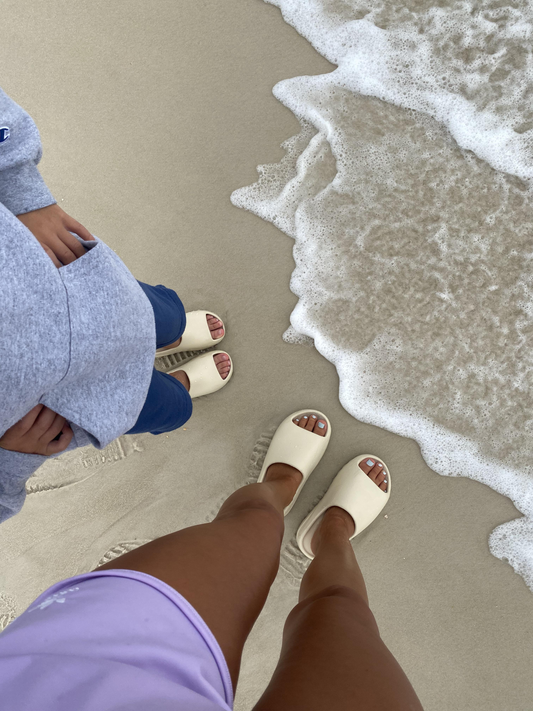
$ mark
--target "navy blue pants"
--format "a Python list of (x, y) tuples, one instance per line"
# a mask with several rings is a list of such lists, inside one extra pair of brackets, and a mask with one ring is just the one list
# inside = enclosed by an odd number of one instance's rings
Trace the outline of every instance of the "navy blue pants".
[[(175, 378), (154, 369), (147, 397), (136, 424), (126, 434), (135, 434), (147, 432), (154, 434), (160, 434), (180, 428), (192, 415), (192, 400), (186, 388)], [(138, 282), (150, 301), (154, 310), (156, 333), (156, 348), (164, 348), (180, 338), (184, 331), (186, 322), (185, 310), (181, 301), (175, 292), (162, 285), (153, 286)]]

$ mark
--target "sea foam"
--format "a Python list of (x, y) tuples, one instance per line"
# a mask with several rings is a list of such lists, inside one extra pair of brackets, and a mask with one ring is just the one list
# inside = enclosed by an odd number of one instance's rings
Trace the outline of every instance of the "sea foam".
[(291, 289), (299, 298), (286, 340), (313, 339), (316, 348), (338, 368), (341, 403), (354, 417), (417, 440), (427, 463), (440, 474), (472, 477), (510, 498), (525, 517), (497, 527), (489, 540), (493, 555), (508, 560), (533, 590), (533, 417), (531, 409), (533, 310), (533, 234), (531, 229), (533, 161), (533, 62), (531, 48), (533, 10), (528, 2), (430, 2), (419, 0), (368, 4), (357, 0), (274, 0), (287, 20), (338, 68), (326, 75), (294, 78), (277, 83), (273, 94), (298, 116), (303, 130), (285, 142), (286, 154), (280, 164), (260, 166), (258, 183), (232, 193), (232, 202), (274, 223), (295, 240)]

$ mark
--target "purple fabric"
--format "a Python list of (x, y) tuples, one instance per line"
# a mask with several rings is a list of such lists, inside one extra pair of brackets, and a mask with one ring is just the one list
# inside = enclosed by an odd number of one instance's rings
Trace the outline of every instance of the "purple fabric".
[(44, 593), (0, 635), (0, 707), (10, 711), (210, 711), (230, 711), (233, 703), (233, 691), (228, 669), (220, 647), (207, 626), (191, 605), (176, 591), (152, 576), (130, 570), (106, 570), (77, 576), (54, 585)]

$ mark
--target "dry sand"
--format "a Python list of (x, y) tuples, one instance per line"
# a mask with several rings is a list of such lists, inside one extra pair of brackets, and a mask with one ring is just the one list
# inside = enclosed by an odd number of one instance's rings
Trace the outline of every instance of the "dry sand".
[(45, 145), (41, 171), (60, 205), (115, 249), (139, 279), (176, 288), (188, 309), (212, 308), (226, 320), (229, 332), (223, 346), (235, 357), (236, 376), (226, 390), (198, 402), (186, 429), (158, 437), (123, 437), (103, 454), (90, 449), (46, 465), (30, 484), (31, 493), (21, 514), (0, 527), (0, 622), (6, 623), (52, 582), (93, 568), (104, 555), (211, 517), (222, 499), (250, 476), (275, 424), (297, 408), (311, 406), (327, 411), (334, 429), (330, 448), (288, 519), (282, 569), (246, 650), (236, 708), (249, 710), (265, 686), (278, 656), (283, 620), (297, 598), (297, 583), (303, 567), (290, 541), (300, 520), (346, 460), (363, 451), (376, 453), (390, 465), (395, 481), (394, 495), (385, 513), (355, 544), (383, 636), (411, 679), (427, 711), (531, 711), (533, 694), (532, 660), (533, 596), (510, 567), (490, 556), (486, 539), (495, 525), (518, 516), (509, 501), (471, 480), (440, 478), (425, 466), (416, 443), (356, 421), (339, 406), (336, 370), (311, 347), (288, 345), (281, 338), (296, 300), (289, 289), (292, 241), (269, 224), (230, 205), (229, 194), (256, 179), (255, 165), (280, 159), (280, 143), (299, 129), (295, 118), (270, 94), (274, 84), (285, 77), (326, 72), (329, 65), (283, 21), (278, 10), (258, 0), (179, 0), (103, 2), (3, 0), (1, 42), (2, 88), (33, 115)]

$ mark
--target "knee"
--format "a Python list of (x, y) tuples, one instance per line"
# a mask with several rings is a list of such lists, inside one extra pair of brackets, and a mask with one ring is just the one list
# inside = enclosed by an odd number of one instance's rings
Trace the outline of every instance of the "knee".
[(323, 625), (328, 627), (334, 624), (352, 624), (369, 629), (379, 635), (378, 627), (373, 614), (364, 598), (350, 587), (342, 585), (332, 585), (303, 600), (292, 610), (287, 619), (286, 628), (304, 623), (316, 627)]
[(254, 484), (242, 488), (233, 493), (223, 504), (216, 518), (224, 518), (238, 516), (250, 516), (260, 520), (264, 521), (270, 525), (280, 529), (281, 535), (283, 535), (284, 523), (284, 515), (278, 509), (264, 494), (263, 490), (257, 488), (261, 485)]

